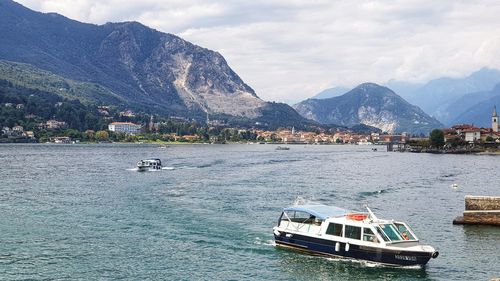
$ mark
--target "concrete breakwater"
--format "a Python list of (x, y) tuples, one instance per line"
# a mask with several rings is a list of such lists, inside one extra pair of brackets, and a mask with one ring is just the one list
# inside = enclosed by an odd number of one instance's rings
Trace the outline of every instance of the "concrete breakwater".
[(476, 196), (467, 195), (465, 198), (465, 211), (463, 212), (463, 216), (460, 216), (453, 220), (453, 224), (468, 224), (489, 225), (493, 225), (500, 226), (500, 197), (496, 196)]

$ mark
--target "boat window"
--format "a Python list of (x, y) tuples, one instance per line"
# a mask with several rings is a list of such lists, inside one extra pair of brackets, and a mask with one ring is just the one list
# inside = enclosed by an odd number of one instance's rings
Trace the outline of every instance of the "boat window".
[(289, 220), (293, 222), (304, 223), (312, 223), (314, 220), (314, 216), (312, 216), (308, 213), (307, 212), (293, 211), (287, 211), (289, 212), (285, 212), (287, 216), (283, 216), (286, 218), (284, 219), (291, 219)]
[(382, 230), (380, 227), (376, 227), (376, 229), (378, 233), (383, 239), (383, 240), (389, 242), (387, 241), (391, 241), (390, 240), (387, 236)]
[(337, 236), (342, 236), (342, 226), (344, 225), (335, 223), (330, 223), (326, 231), (326, 234)]
[(395, 241), (400, 241), (404, 239), (400, 236), (399, 232), (396, 227), (392, 224), (380, 224), (380, 227), (390, 240)]
[(363, 228), (363, 241), (376, 242), (378, 242), (375, 235), (372, 231), (371, 229), (367, 228)]
[(361, 227), (353, 226), (349, 225), (345, 225), (345, 231), (344, 236), (347, 238), (356, 239), (361, 240)]
[(416, 239), (411, 233), (411, 232), (407, 226), (402, 223), (394, 223), (404, 240), (416, 240)]

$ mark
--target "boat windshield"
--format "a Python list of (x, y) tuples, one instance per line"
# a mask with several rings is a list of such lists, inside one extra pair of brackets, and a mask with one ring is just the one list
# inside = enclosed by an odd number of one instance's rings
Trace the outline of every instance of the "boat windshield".
[(409, 226), (404, 223), (396, 222), (394, 224), (397, 228), (404, 240), (417, 240), (413, 233), (413, 232)]
[(392, 241), (400, 241), (404, 240), (400, 233), (394, 224), (380, 224), (379, 226), (383, 233)]
[(281, 220), (283, 221), (287, 220), (287, 221), (299, 223), (304, 224), (315, 224), (319, 225), (321, 224), (321, 220), (310, 214), (306, 212), (294, 211), (284, 211)]

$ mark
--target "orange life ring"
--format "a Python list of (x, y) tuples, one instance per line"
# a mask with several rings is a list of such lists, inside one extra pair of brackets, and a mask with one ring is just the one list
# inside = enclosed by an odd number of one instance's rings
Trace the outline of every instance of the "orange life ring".
[(349, 213), (351, 214), (347, 214), (347, 218), (353, 220), (361, 221), (367, 218), (368, 216), (367, 214), (353, 213)]

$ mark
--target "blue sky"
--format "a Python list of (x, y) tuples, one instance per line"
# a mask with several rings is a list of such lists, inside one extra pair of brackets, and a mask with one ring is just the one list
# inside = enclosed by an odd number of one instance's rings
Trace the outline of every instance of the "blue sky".
[(424, 82), (441, 76), (462, 77), (485, 66), (500, 69), (500, 1), (441, 1), (429, 0), (381, 1), (275, 0), (233, 1), (203, 0), (127, 0), (17, 0), (21, 4), (38, 11), (55, 12), (80, 21), (100, 24), (111, 22), (135, 20), (161, 31), (175, 34), (191, 42), (219, 52), (225, 57), (229, 64), (263, 99), (290, 102), (308, 98), (329, 87), (340, 86), (350, 87), (368, 81), (382, 84), (391, 79), (415, 82)]

